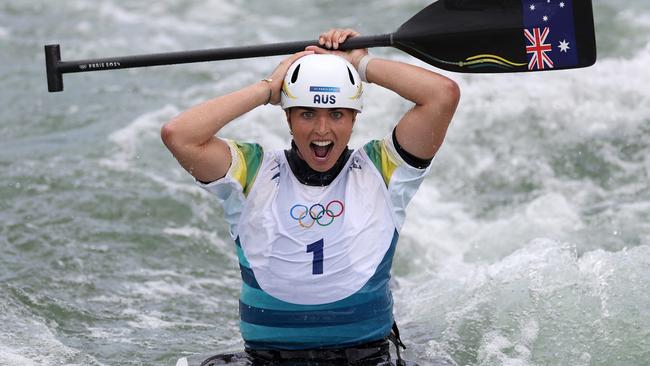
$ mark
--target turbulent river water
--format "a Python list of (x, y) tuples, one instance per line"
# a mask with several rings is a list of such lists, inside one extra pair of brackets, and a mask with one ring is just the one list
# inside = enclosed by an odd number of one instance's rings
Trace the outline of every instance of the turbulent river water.
[[(353, 27), (365, 34), (389, 33), (429, 2), (416, 0), (359, 2), (336, 0), (270, 2), (261, 0), (58, 1), (8, 0), (0, 5), (0, 365), (173, 365), (179, 356), (241, 349), (237, 310), (240, 281), (235, 251), (219, 206), (183, 171), (159, 140), (160, 127), (174, 115), (199, 101), (243, 87), (269, 74), (281, 57), (66, 75), (64, 93), (47, 94), (42, 45), (61, 43), (63, 60), (311, 39), (330, 27)], [(435, 160), (433, 170), (410, 205), (393, 266), (394, 310), (408, 348), (406, 357), (425, 366), (442, 357), (461, 365), (649, 365), (650, 361), (650, 42), (650, 4), (645, 0), (594, 0), (599, 59), (594, 67), (579, 70), (503, 75), (446, 74), (459, 83), (463, 96), (446, 141)], [(369, 139), (384, 136), (409, 105), (393, 93), (371, 85), (366, 90), (366, 111), (359, 116), (350, 146), (356, 149)], [(287, 147), (290, 139), (280, 108), (265, 106), (246, 115), (223, 131), (230, 138), (258, 141), (270, 149)], [(376, 55), (426, 66), (419, 61), (394, 49), (375, 49)]]

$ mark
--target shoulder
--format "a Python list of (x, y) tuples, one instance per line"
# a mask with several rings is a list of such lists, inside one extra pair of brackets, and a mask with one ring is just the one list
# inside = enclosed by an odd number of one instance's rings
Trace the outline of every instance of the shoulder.
[(396, 141), (394, 132), (387, 135), (382, 139), (371, 140), (364, 145), (362, 149), (364, 154), (376, 169), (382, 176), (386, 185), (388, 185), (396, 171), (411, 172), (409, 175), (424, 175), (428, 171), (430, 160), (422, 163), (424, 161), (414, 161), (410, 156), (406, 156), (400, 149), (399, 145)]
[(230, 148), (232, 159), (231, 166), (227, 175), (231, 177), (240, 184), (246, 196), (249, 192), (264, 162), (267, 161), (274, 152), (265, 152), (263, 148), (260, 144), (253, 142), (244, 142), (232, 140), (225, 140)]
[(399, 163), (389, 151), (389, 146), (386, 142), (386, 139), (376, 139), (368, 142), (363, 146), (361, 155), (365, 157), (382, 177), (386, 186), (389, 183), (391, 175)]
[(260, 144), (252, 142), (243, 142), (232, 140), (225, 140), (231, 150), (232, 154), (246, 162), (254, 162), (261, 159), (264, 153), (264, 150)]

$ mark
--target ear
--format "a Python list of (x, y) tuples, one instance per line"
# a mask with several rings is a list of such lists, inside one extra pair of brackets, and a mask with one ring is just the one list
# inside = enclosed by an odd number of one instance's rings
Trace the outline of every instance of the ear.
[(285, 110), (285, 112), (286, 118), (290, 132), (292, 133), (291, 118), (291, 109), (293, 108), (289, 108)]

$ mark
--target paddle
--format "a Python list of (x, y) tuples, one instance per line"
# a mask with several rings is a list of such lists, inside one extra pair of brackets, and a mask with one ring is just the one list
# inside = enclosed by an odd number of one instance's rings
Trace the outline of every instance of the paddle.
[[(596, 49), (592, 5), (590, 0), (439, 0), (419, 12), (393, 33), (373, 36), (361, 36), (350, 39), (341, 45), (340, 49), (379, 47), (394, 47), (436, 67), (449, 71), (465, 73), (498, 73), (569, 69), (591, 66), (596, 62)], [(56, 44), (45, 46), (48, 91), (53, 92), (64, 90), (62, 74), (117, 69), (267, 56), (295, 53), (310, 45), (316, 45), (317, 41), (301, 41), (252, 46), (224, 48), (70, 61), (61, 61), (60, 46)]]

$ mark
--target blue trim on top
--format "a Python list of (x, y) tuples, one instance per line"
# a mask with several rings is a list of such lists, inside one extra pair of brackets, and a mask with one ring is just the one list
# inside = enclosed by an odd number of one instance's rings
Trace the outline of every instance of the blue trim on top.
[(240, 271), (243, 282), (247, 285), (253, 288), (257, 289), (261, 289), (259, 284), (256, 279), (252, 269), (251, 269), (240, 264)]
[(384, 339), (390, 334), (394, 321), (391, 311), (382, 317), (343, 325), (314, 328), (277, 328), (267, 327), (241, 322), (241, 334), (254, 335), (245, 339), (246, 348), (257, 349), (272, 349), (295, 350), (331, 348), (344, 348)]
[(249, 268), (251, 267), (244, 253), (240, 242), (239, 238), (238, 236), (235, 240), (237, 256), (238, 256), (240, 266), (243, 266)]
[(247, 304), (255, 304), (256, 307), (264, 309), (288, 311), (304, 311), (308, 309), (313, 311), (326, 310), (336, 307), (336, 308), (352, 306), (371, 301), (374, 297), (369, 293), (358, 293), (333, 303), (329, 303), (314, 305), (295, 304), (284, 301), (269, 295), (261, 289), (257, 289), (250, 286), (245, 283), (242, 283), (240, 300)]
[(257, 282), (256, 278), (244, 253), (238, 236), (235, 240), (236, 248), (238, 257), (241, 276), (244, 283), (251, 287), (256, 289), (260, 289), (259, 283)]
[(391, 313), (393, 302), (390, 296), (382, 296), (367, 303), (363, 303), (358, 305), (317, 311), (307, 309), (303, 311), (290, 311), (263, 309), (252, 306), (240, 301), (239, 306), (240, 314), (242, 322), (270, 327), (287, 328), (309, 328), (349, 324), (372, 319), (377, 317), (384, 316), (387, 312)]

